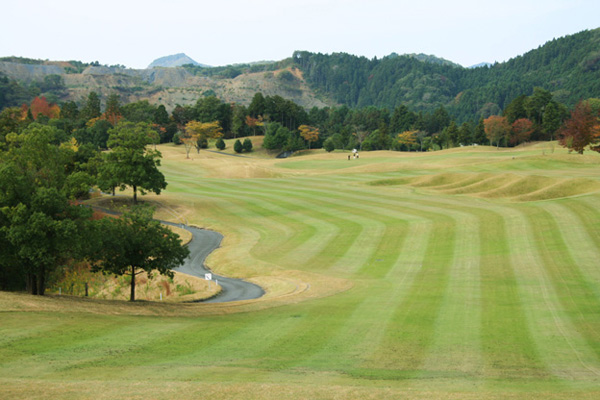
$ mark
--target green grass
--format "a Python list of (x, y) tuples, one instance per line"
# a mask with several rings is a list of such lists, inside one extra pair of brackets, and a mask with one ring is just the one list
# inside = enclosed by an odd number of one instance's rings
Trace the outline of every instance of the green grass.
[[(600, 156), (572, 157), (559, 152), (542, 155), (539, 148), (505, 151), (483, 148), (414, 155), (363, 152), (360, 160), (343, 160), (344, 154), (316, 154), (283, 161), (212, 156), (203, 164), (186, 164), (184, 158), (171, 157), (162, 164), (170, 187), (159, 199), (180, 210), (190, 223), (224, 232), (222, 247), (207, 261), (218, 272), (249, 278), (299, 277), (310, 286), (303, 295), (266, 299), (249, 308), (217, 308), (209, 305), (142, 315), (123, 306), (111, 314), (104, 305), (93, 312), (70, 310), (67, 300), (61, 312), (31, 305), (37, 300), (0, 296), (0, 398), (170, 398), (174, 397), (247, 398), (422, 398), (465, 399), (496, 398), (597, 398), (600, 394), (600, 223), (599, 194), (581, 188), (598, 185)], [(273, 170), (272, 178), (225, 179), (214, 172), (237, 161)], [(344, 278), (353, 283), (350, 290), (336, 292), (334, 281)]]

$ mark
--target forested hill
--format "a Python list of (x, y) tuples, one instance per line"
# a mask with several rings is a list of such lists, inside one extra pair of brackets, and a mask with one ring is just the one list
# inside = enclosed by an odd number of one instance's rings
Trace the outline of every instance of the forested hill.
[(475, 68), (465, 68), (446, 60), (421, 54), (399, 55), (394, 53), (381, 59), (370, 59), (343, 53), (325, 54), (297, 51), (289, 58), (280, 61), (205, 68), (189, 64), (181, 67), (134, 70), (119, 66), (103, 66), (96, 62), (88, 64), (77, 61), (57, 62), (10, 57), (0, 58), (0, 109), (31, 102), (35, 96), (45, 96), (50, 102), (59, 104), (71, 100), (81, 105), (93, 90), (104, 100), (114, 93), (119, 94), (124, 103), (146, 100), (154, 104), (162, 104), (170, 111), (178, 105), (191, 105), (204, 96), (213, 95), (228, 103), (249, 104), (256, 92), (272, 96), (277, 95), (294, 102), (304, 108), (346, 105), (352, 108), (372, 106), (393, 109), (402, 104), (412, 111), (431, 113), (443, 106), (458, 123), (500, 113), (514, 99), (522, 95), (532, 95), (534, 87), (540, 87), (551, 93), (556, 102), (572, 107), (580, 100), (600, 96), (600, 28), (552, 40), (536, 49), (503, 63)]
[(470, 69), (446, 64), (423, 62), (413, 57), (392, 55), (381, 59), (369, 59), (342, 53), (327, 55), (302, 51), (294, 52), (293, 61), (304, 73), (304, 77), (312, 88), (327, 95), (335, 101), (353, 107), (375, 106), (393, 108), (402, 104), (416, 111), (430, 111), (443, 104), (458, 120), (473, 119), (499, 112), (514, 98), (523, 94), (531, 94), (534, 87), (541, 87), (553, 93), (555, 100), (571, 105), (582, 99), (600, 96), (600, 28), (549, 41), (539, 48), (505, 62), (486, 67)]

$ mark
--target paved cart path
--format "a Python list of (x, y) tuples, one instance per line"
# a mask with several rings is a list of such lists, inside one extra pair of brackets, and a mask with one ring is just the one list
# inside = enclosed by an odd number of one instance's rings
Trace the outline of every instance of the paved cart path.
[(263, 289), (258, 285), (239, 279), (225, 277), (217, 275), (208, 270), (204, 263), (207, 256), (213, 251), (219, 247), (223, 236), (217, 232), (164, 221), (160, 221), (166, 224), (179, 227), (188, 230), (192, 235), (192, 241), (187, 245), (190, 251), (190, 255), (180, 267), (174, 269), (175, 271), (202, 278), (204, 278), (206, 273), (211, 273), (213, 281), (217, 281), (223, 290), (215, 297), (202, 301), (205, 303), (218, 303), (253, 299), (261, 297), (264, 293)]

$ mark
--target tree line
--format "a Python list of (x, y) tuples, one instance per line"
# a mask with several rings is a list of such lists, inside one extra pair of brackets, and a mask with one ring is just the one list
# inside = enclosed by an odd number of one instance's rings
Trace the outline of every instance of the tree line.
[[(153, 144), (174, 142), (185, 146), (187, 157), (193, 147), (197, 151), (208, 146), (208, 139), (218, 139), (217, 148), (223, 148), (224, 142), (220, 139), (243, 138), (253, 135), (265, 135), (263, 147), (270, 150), (289, 151), (324, 147), (329, 151), (341, 149), (423, 151), (477, 144), (481, 145), (514, 146), (524, 142), (556, 139), (562, 126), (571, 116), (567, 105), (559, 101), (554, 94), (536, 86), (529, 95), (520, 94), (506, 104), (505, 108), (491, 112), (488, 117), (459, 122), (443, 104), (430, 112), (416, 111), (403, 104), (392, 109), (372, 106), (351, 108), (344, 106), (304, 109), (292, 101), (276, 95), (270, 96), (256, 93), (248, 106), (224, 102), (212, 95), (199, 98), (194, 105), (177, 105), (169, 115), (164, 105), (154, 105), (145, 100), (122, 105), (118, 94), (110, 94), (103, 103), (97, 93), (91, 92), (81, 107), (71, 100), (60, 107), (38, 96), (28, 105), (7, 108), (0, 112), (0, 147), (8, 132), (18, 132), (33, 121), (57, 128), (62, 139), (74, 138), (78, 144), (95, 151), (108, 149), (108, 132), (120, 122), (147, 124), (148, 136)], [(246, 140), (233, 147), (239, 152), (250, 151), (252, 144)]]

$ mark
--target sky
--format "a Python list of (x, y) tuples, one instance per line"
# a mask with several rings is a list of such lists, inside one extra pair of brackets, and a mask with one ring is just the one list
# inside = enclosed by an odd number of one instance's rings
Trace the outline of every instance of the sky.
[(145, 68), (156, 58), (183, 52), (199, 63), (216, 66), (267, 60), (281, 60), (291, 56), (296, 49), (325, 53), (344, 52), (369, 58), (386, 56), (393, 52), (400, 54), (415, 53), (432, 54), (468, 67), (481, 62), (503, 62), (536, 48), (550, 40), (600, 26), (600, 1), (596, 0), (372, 0), (210, 0), (143, 0), (101, 0), (97, 1), (67, 0), (6, 1), (2, 6), (2, 22), (0, 26), (0, 56), (14, 56), (61, 61), (74, 60), (112, 65), (118, 64), (133, 68)]

